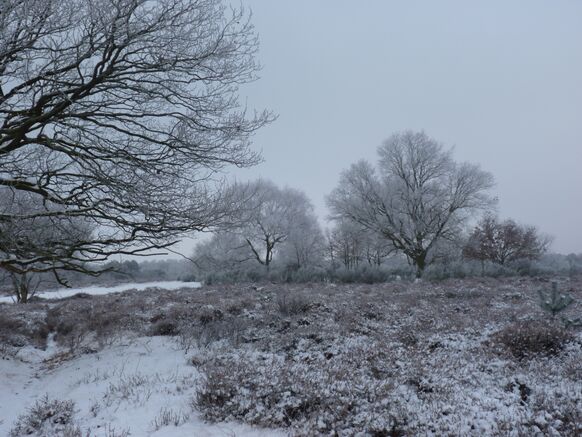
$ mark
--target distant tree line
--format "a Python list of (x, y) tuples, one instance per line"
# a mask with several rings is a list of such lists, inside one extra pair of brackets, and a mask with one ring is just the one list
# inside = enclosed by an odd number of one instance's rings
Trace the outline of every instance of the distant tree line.
[[(357, 162), (342, 173), (338, 185), (327, 198), (331, 214), (331, 226), (323, 231), (313, 211), (313, 207), (305, 194), (290, 188), (279, 188), (270, 181), (258, 180), (246, 185), (242, 193), (253, 194), (246, 204), (248, 209), (241, 212), (240, 224), (217, 233), (196, 247), (193, 258), (197, 274), (205, 277), (238, 280), (242, 278), (282, 278), (350, 276), (345, 273), (366, 270), (377, 279), (387, 278), (386, 272), (391, 271), (422, 277), (429, 266), (439, 266), (445, 270), (453, 264), (479, 261), (482, 274), (486, 273), (486, 264), (495, 264), (510, 270), (521, 262), (537, 260), (548, 250), (551, 240), (532, 226), (518, 224), (512, 220), (500, 221), (492, 212), (496, 199), (489, 194), (494, 184), (493, 176), (473, 164), (453, 161), (452, 152), (423, 132), (404, 131), (391, 136), (378, 149), (379, 160), (376, 166), (364, 161)], [(470, 224), (480, 213), (483, 218), (470, 230)]]

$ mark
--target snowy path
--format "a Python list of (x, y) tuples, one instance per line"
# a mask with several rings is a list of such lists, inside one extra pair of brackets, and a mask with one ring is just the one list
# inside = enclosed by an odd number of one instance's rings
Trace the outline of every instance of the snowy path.
[[(201, 286), (200, 282), (163, 281), (162, 281), (157, 282), (135, 283), (128, 283), (110, 287), (103, 287), (93, 286), (77, 288), (64, 288), (57, 290), (37, 292), (34, 296), (45, 298), (62, 298), (71, 296), (80, 293), (84, 293), (94, 295), (101, 295), (130, 290), (144, 290), (148, 288), (159, 288), (168, 290), (172, 290), (182, 288), (197, 288)], [(5, 302), (10, 303), (14, 302), (13, 296), (1, 296), (0, 303)]]
[[(169, 337), (150, 337), (129, 340), (96, 353), (85, 355), (62, 363), (52, 370), (43, 360), (58, 353), (53, 343), (44, 351), (28, 348), (20, 351), (16, 359), (0, 359), (0, 435), (7, 435), (18, 415), (24, 413), (36, 400), (47, 394), (52, 398), (74, 400), (76, 409), (76, 423), (84, 430), (91, 429), (93, 435), (100, 435), (108, 429), (114, 429), (119, 433), (128, 430), (134, 436), (176, 437), (185, 435), (217, 437), (222, 436), (261, 437), (285, 435), (282, 431), (260, 429), (236, 423), (207, 424), (191, 410), (191, 403), (198, 377), (197, 370), (186, 362), (188, 358)], [(166, 411), (181, 417), (179, 426), (169, 425), (156, 429), (155, 421)]]

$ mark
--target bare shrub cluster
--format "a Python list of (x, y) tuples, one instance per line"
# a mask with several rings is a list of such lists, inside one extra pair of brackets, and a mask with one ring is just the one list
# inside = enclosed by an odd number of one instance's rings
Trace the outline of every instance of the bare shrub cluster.
[(188, 419), (189, 415), (181, 411), (176, 412), (172, 408), (163, 407), (155, 418), (151, 421), (151, 427), (154, 432), (159, 430), (164, 427), (173, 426), (177, 427), (185, 423)]
[(304, 360), (298, 357), (287, 359), (283, 355), (250, 352), (217, 354), (211, 357), (200, 366), (205, 375), (204, 381), (194, 401), (195, 408), (202, 410), (206, 418), (212, 420), (237, 419), (248, 423), (271, 427), (289, 427), (300, 435), (315, 435), (332, 433), (350, 435), (360, 432), (370, 435), (392, 435), (397, 429), (398, 423), (390, 413), (390, 394), (394, 388), (390, 379), (374, 377), (367, 366), (361, 366), (360, 360), (375, 359), (373, 349), (355, 346), (351, 361), (347, 355), (334, 359), (333, 355), (305, 354)]
[(136, 307), (137, 299), (126, 298), (117, 300), (113, 297), (90, 299), (90, 303), (83, 299), (69, 299), (47, 310), (46, 321), (48, 330), (55, 333), (55, 340), (59, 345), (67, 347), (73, 352), (84, 348), (95, 349), (111, 343), (128, 331), (139, 331), (143, 322), (136, 313)]
[(31, 324), (16, 314), (8, 313), (0, 313), (0, 344), (4, 344), (15, 348), (22, 347), (28, 344), (32, 344), (40, 348), (44, 348), (49, 331), (47, 326), (41, 321), (34, 320)]
[(81, 437), (81, 431), (73, 423), (75, 411), (75, 406), (73, 402), (69, 400), (61, 400), (50, 398), (47, 394), (34, 403), (27, 412), (19, 416), (10, 432), (10, 437), (16, 437), (34, 434), (38, 436), (55, 436), (59, 435), (71, 437)]
[(309, 311), (311, 304), (309, 297), (304, 293), (290, 293), (282, 292), (277, 297), (277, 305), (279, 312), (283, 315), (287, 316), (298, 315), (303, 314)]
[(521, 321), (510, 324), (494, 335), (493, 340), (507, 352), (518, 359), (525, 359), (534, 357), (538, 355), (556, 355), (562, 351), (567, 344), (575, 340), (575, 336), (569, 331), (558, 325), (543, 321), (531, 320), (526, 321)]

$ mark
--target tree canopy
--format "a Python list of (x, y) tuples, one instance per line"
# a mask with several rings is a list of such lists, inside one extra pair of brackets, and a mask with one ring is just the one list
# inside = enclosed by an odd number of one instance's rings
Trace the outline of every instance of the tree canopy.
[(487, 193), (494, 183), (492, 175), (474, 164), (454, 162), (451, 151), (422, 132), (405, 131), (391, 136), (378, 149), (379, 160), (377, 167), (365, 161), (358, 162), (342, 173), (339, 184), (328, 197), (328, 204), (334, 218), (349, 220), (381, 235), (409, 259), (417, 269), (417, 276), (421, 276), (427, 264), (431, 251), (440, 240), (454, 238), (459, 235), (460, 226), (471, 213), (489, 206), (493, 201)]
[[(85, 261), (105, 260), (110, 254), (134, 254), (171, 245), (185, 232), (205, 229), (231, 217), (234, 201), (216, 174), (228, 166), (251, 166), (261, 159), (250, 147), (251, 134), (274, 118), (270, 113), (250, 111), (239, 102), (239, 85), (255, 80), (259, 67), (254, 58), (258, 42), (247, 13), (229, 8), (219, 0), (5, 0), (0, 15), (0, 186), (14, 193), (25, 193), (37, 207), (30, 210), (2, 208), (0, 212), (0, 268), (17, 273), (82, 267)], [(3, 231), (19, 221), (40, 221), (54, 229), (66, 221), (85, 224), (95, 231), (78, 235), (72, 246), (69, 239), (54, 240), (49, 247), (30, 245), (25, 256), (10, 240), (10, 234)]]

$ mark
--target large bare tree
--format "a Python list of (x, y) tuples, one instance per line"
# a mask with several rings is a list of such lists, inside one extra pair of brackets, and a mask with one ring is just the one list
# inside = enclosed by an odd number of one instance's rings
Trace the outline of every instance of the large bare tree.
[(422, 132), (405, 131), (391, 136), (378, 148), (379, 160), (377, 169), (365, 161), (358, 162), (342, 173), (338, 187), (328, 196), (328, 203), (334, 218), (351, 220), (372, 231), (378, 232), (407, 257), (416, 268), (418, 277), (422, 276), (432, 250), (439, 240), (456, 237), (463, 222), (476, 210), (488, 207), (493, 200), (486, 193), (493, 185), (493, 177), (474, 164), (454, 162), (451, 151), (446, 151), (442, 145)]
[(257, 38), (245, 12), (231, 9), (219, 0), (3, 0), (0, 15), (0, 186), (27, 193), (41, 207), (28, 210), (2, 208), (0, 222), (6, 224), (48, 218), (52, 224), (73, 219), (87, 224), (95, 231), (75, 240), (73, 247), (66, 239), (49, 248), (31, 246), (25, 257), (8, 243), (0, 249), (0, 268), (16, 273), (82, 266), (85, 261), (102, 260), (115, 253), (140, 254), (149, 249), (168, 247), (186, 231), (201, 230), (231, 217), (233, 201), (216, 176), (225, 166), (250, 166), (261, 158), (249, 148), (251, 135), (273, 117), (268, 112), (250, 113), (239, 101), (239, 86), (256, 79)]

